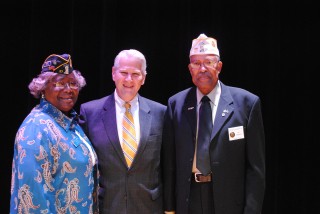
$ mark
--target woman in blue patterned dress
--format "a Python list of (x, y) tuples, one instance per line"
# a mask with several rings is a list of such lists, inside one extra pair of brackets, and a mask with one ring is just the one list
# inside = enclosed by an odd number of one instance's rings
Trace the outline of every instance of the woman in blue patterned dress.
[(10, 213), (98, 213), (98, 202), (97, 198), (98, 186), (98, 181), (97, 156), (89, 140), (77, 122), (78, 116), (73, 108), (78, 98), (79, 92), (86, 84), (85, 80), (79, 71), (73, 70), (70, 55), (66, 54), (59, 55), (53, 54), (46, 58), (42, 66), (41, 74), (34, 78), (29, 85), (30, 93), (36, 98), (40, 98), (40, 104), (34, 107), (18, 129), (15, 140), (12, 171)]

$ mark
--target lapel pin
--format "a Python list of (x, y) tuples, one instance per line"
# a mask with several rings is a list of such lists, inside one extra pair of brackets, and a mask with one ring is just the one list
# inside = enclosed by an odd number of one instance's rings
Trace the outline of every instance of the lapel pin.
[(222, 115), (223, 118), (226, 114), (227, 113), (228, 113), (230, 112), (226, 109), (224, 109)]
[(188, 110), (190, 110), (194, 109), (194, 107), (189, 107)]

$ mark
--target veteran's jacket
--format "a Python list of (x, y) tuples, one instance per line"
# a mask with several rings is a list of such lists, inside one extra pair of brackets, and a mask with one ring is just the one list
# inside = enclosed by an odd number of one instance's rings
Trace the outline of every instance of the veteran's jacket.
[[(212, 186), (214, 194), (214, 200), (215, 214), (257, 214), (261, 212), (265, 188), (265, 143), (261, 109), (261, 105), (259, 97), (243, 89), (227, 86), (220, 82), (221, 86), (221, 96), (218, 105), (213, 128), (211, 135), (210, 156), (210, 162), (213, 175), (213, 179)], [(195, 149), (197, 118), (197, 110), (196, 87), (192, 87), (173, 95), (168, 101), (163, 139), (164, 169), (164, 192), (165, 210), (176, 210), (176, 214), (186, 214), (188, 209), (189, 198), (193, 161)], [(234, 137), (232, 131), (238, 131), (240, 135)]]

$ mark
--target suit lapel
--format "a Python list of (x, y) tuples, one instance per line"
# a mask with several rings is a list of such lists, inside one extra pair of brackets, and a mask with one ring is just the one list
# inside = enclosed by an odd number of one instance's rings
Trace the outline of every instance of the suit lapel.
[(220, 82), (221, 84), (221, 94), (217, 109), (214, 123), (213, 128), (211, 135), (211, 139), (213, 139), (215, 136), (224, 125), (227, 120), (233, 113), (234, 109), (232, 105), (233, 104), (233, 100), (228, 89), (225, 85)]
[(132, 167), (134, 167), (135, 163), (138, 162), (145, 149), (145, 148), (147, 145), (148, 136), (150, 135), (151, 124), (152, 120), (151, 111), (149, 106), (143, 97), (140, 96), (138, 97), (139, 101), (139, 109), (140, 135), (140, 139), (137, 152), (132, 164)]
[(105, 103), (104, 106), (101, 116), (104, 126), (105, 130), (110, 141), (114, 148), (118, 154), (119, 157), (126, 167), (126, 162), (119, 139), (117, 127), (117, 125), (115, 103), (114, 94), (113, 94), (108, 97), (108, 98)]
[(189, 124), (191, 128), (193, 135), (196, 136), (197, 120), (196, 121), (197, 115), (197, 104), (196, 93), (196, 89), (194, 86), (188, 93), (186, 96), (185, 102), (183, 108), (183, 113), (186, 117)]

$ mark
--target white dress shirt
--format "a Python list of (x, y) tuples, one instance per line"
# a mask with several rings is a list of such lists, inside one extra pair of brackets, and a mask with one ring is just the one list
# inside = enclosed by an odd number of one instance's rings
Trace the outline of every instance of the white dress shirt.
[[(219, 101), (221, 93), (221, 88), (219, 80), (218, 82), (214, 89), (208, 94), (207, 95), (210, 100), (210, 104), (212, 109), (212, 122), (214, 126), (215, 115), (216, 115), (217, 108)], [(201, 100), (204, 95), (202, 94), (198, 88), (197, 89), (197, 131), (196, 136), (197, 134), (196, 140), (196, 144), (197, 142), (198, 135), (199, 119), (199, 111), (201, 104)], [(195, 151), (193, 164), (192, 171), (193, 173), (200, 172), (196, 167), (196, 161), (197, 145), (195, 147)]]
[[(117, 122), (117, 126), (118, 134), (121, 145), (122, 146), (123, 137), (122, 130), (122, 123), (124, 115), (126, 110), (124, 106), (125, 102), (120, 98), (115, 89), (115, 94), (114, 92), (115, 97), (116, 117)], [(135, 96), (130, 102), (131, 108), (130, 110), (134, 120), (134, 123), (136, 134), (137, 145), (139, 145), (140, 137), (140, 132), (139, 113), (139, 107), (138, 96)]]

